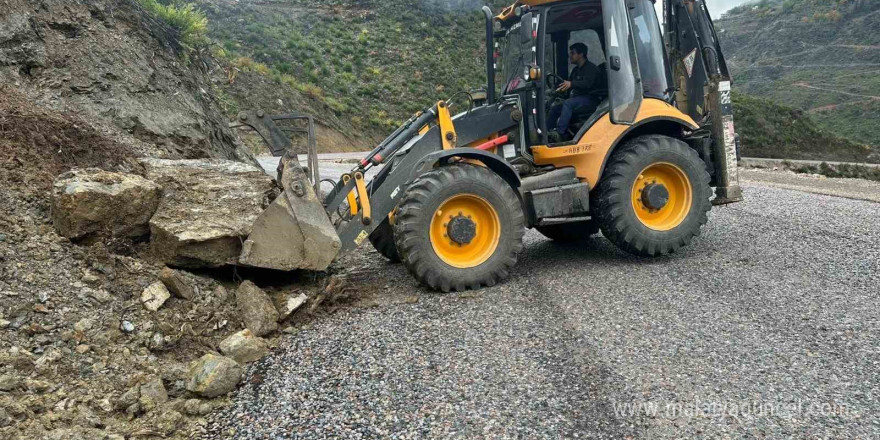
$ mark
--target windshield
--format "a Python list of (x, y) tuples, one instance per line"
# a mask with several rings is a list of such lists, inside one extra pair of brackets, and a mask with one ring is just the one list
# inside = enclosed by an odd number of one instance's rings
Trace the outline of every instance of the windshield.
[(506, 35), (498, 40), (500, 51), (500, 60), (501, 74), (497, 81), (502, 81), (502, 94), (507, 94), (514, 90), (522, 85), (524, 81), (522, 77), (525, 65), (522, 51), (522, 47), (519, 40), (520, 30), (519, 23), (509, 29)]
[(645, 95), (662, 99), (668, 99), (669, 87), (671, 80), (668, 75), (665, 62), (665, 49), (662, 41), (659, 23), (652, 2), (648, 0), (638, 0), (631, 9), (634, 37), (641, 79)]

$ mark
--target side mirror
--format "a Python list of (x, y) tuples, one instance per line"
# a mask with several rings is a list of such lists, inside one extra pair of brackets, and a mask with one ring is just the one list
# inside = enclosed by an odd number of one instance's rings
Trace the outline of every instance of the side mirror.
[(531, 12), (527, 12), (522, 16), (521, 21), (521, 25), (520, 29), (521, 33), (521, 45), (529, 47), (534, 46), (535, 34), (532, 23), (533, 21), (533, 15)]

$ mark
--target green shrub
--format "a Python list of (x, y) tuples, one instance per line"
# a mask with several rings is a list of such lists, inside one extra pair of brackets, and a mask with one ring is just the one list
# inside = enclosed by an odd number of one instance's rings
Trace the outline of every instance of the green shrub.
[(193, 4), (180, 1), (174, 1), (166, 5), (158, 2), (157, 0), (137, 0), (140, 5), (150, 14), (164, 21), (172, 28), (177, 31), (181, 44), (190, 49), (206, 44), (207, 40), (208, 20), (205, 14)]

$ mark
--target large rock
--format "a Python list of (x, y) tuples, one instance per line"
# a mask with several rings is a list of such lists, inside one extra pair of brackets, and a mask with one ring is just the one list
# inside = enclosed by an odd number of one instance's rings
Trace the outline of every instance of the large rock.
[(236, 292), (236, 303), (246, 328), (250, 329), (256, 336), (263, 336), (273, 332), (277, 329), (277, 321), (279, 317), (278, 313), (271, 299), (260, 289), (250, 281), (246, 281), (239, 286)]
[(169, 265), (185, 267), (214, 267), (237, 263), (243, 243), (250, 233), (253, 224), (277, 193), (273, 180), (257, 167), (238, 162), (222, 160), (178, 160), (142, 159), (147, 178), (161, 184), (164, 189), (162, 200), (157, 211), (150, 221), (151, 246), (157, 256)]
[(52, 198), (52, 221), (57, 232), (64, 237), (75, 239), (95, 234), (102, 234), (115, 237), (134, 237), (144, 235), (149, 231), (149, 221), (159, 205), (161, 186), (141, 176), (91, 169), (76, 170), (60, 175), (54, 183)]
[(243, 373), (242, 367), (233, 359), (219, 355), (208, 353), (192, 363), (189, 370), (189, 378), (186, 389), (202, 396), (211, 398), (223, 395), (234, 390), (240, 380)]
[(229, 336), (218, 345), (221, 353), (232, 358), (236, 361), (242, 364), (255, 361), (260, 359), (268, 353), (268, 345), (265, 340), (259, 337), (255, 336), (251, 330), (246, 329)]

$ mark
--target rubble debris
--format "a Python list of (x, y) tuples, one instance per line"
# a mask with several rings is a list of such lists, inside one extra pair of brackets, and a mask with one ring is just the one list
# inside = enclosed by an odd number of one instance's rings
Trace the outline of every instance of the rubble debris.
[(278, 191), (272, 179), (257, 167), (237, 162), (216, 159), (185, 160), (141, 159), (147, 178), (161, 184), (164, 189), (160, 205), (150, 221), (151, 239), (151, 248), (158, 257), (168, 265), (189, 268), (216, 267), (229, 264), (236, 264), (244, 241), (250, 233), (253, 224)]
[(241, 331), (231, 335), (221, 342), (219, 346), (221, 353), (232, 358), (237, 362), (243, 364), (256, 361), (265, 356), (268, 352), (268, 345), (265, 340), (254, 335), (250, 329), (245, 329)]
[(194, 296), (194, 290), (192, 286), (184, 273), (164, 266), (159, 275), (159, 280), (163, 282), (167, 288), (175, 297), (188, 300), (192, 300)]
[(273, 332), (278, 328), (277, 322), (279, 315), (268, 295), (250, 281), (245, 281), (238, 288), (235, 295), (237, 305), (246, 328), (251, 330), (255, 336), (264, 336)]
[(141, 295), (141, 301), (146, 309), (153, 312), (158, 311), (171, 296), (170, 292), (162, 282), (155, 282), (146, 288)]
[(94, 234), (106, 234), (113, 237), (137, 237), (149, 233), (149, 220), (158, 207), (162, 188), (155, 183), (140, 176), (106, 171), (94, 168), (68, 171), (60, 176), (54, 182), (51, 204), (52, 222), (59, 235), (72, 239), (78, 239)]
[(155, 377), (141, 385), (139, 389), (140, 393), (138, 401), (143, 412), (148, 412), (163, 404), (168, 401), (168, 394), (160, 378)]
[(294, 312), (303, 306), (308, 300), (308, 296), (302, 293), (297, 294), (293, 294), (282, 297), (281, 303), (278, 309), (280, 315), (279, 320), (283, 321), (289, 317)]
[(240, 380), (243, 373), (242, 367), (233, 359), (215, 354), (209, 352), (191, 364), (189, 371), (189, 379), (186, 386), (187, 390), (209, 398), (217, 397), (233, 391)]

